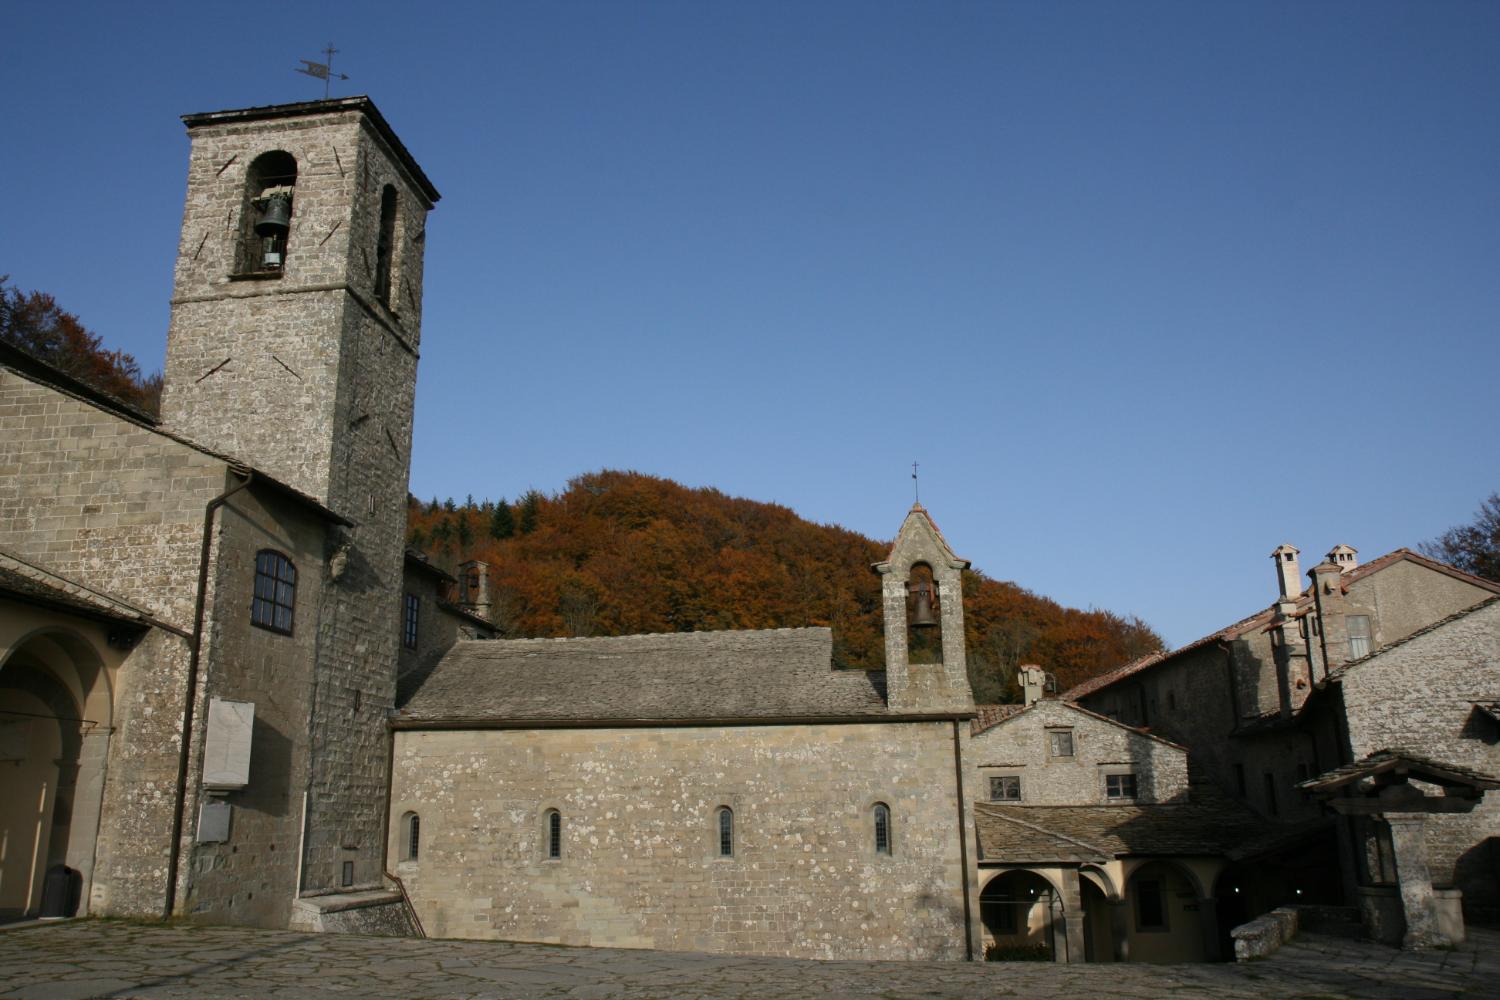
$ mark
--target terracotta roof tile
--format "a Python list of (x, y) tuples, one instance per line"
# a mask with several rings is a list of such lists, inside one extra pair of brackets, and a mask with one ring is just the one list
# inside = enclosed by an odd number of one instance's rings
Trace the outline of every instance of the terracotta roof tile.
[[(1276, 608), (1274, 604), (1235, 623), (1174, 650), (1145, 656), (1105, 672), (1082, 682), (1063, 694), (1064, 699), (1074, 701), (1092, 694), (1142, 671), (1214, 642), (1231, 640), (1271, 625), (1276, 615)], [(1406, 548), (1400, 548), (1342, 574), (1341, 583), (1346, 592), (1350, 585), (1397, 562), (1408, 561), (1500, 595), (1500, 584), (1467, 573)], [(1295, 616), (1305, 614), (1314, 600), (1309, 589), (1297, 598)]]

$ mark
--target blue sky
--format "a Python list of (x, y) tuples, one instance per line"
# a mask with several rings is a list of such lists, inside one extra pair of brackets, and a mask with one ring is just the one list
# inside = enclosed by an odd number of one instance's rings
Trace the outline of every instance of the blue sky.
[(1284, 540), (1302, 547), (1305, 567), (1341, 541), (1370, 558), (1465, 521), (1500, 480), (1494, 416), (1500, 349), (1500, 9), (1495, 3), (434, 3), (200, 3), (13, 5), (0, 44), (0, 87), (7, 96), (0, 268), (18, 287), (48, 290), (110, 343), (160, 367), (188, 150), (179, 114), (321, 97), (321, 84), (291, 71), (333, 39), (341, 94), (369, 93), (445, 196), (431, 218), (413, 488), (418, 496), (513, 496), (601, 468), (629, 468), (789, 506), (808, 518), (890, 538), (911, 500), (910, 462), (922, 463), (922, 497), (956, 548), (980, 569), (1071, 604), (1140, 614), (1176, 646), (1268, 603), (1275, 592), (1270, 550)]

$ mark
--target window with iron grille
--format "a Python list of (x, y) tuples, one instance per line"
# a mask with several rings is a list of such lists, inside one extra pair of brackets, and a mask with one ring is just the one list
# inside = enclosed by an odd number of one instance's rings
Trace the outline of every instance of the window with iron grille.
[(1106, 798), (1110, 800), (1134, 800), (1137, 795), (1137, 776), (1132, 773), (1121, 773), (1105, 775), (1106, 791)]
[(873, 809), (875, 850), (879, 854), (890, 855), (892, 851), (891, 820), (889, 807), (882, 803), (877, 803)]
[(256, 556), (256, 570), (252, 608), (252, 625), (289, 635), (293, 632), (293, 615), (295, 602), (296, 568), (286, 556), (274, 550), (261, 550)]
[(405, 842), (403, 846), (402, 859), (408, 861), (416, 861), (419, 855), (420, 841), (420, 819), (417, 813), (408, 813), (405, 818), (403, 833)]
[(403, 643), (407, 649), (416, 649), (418, 642), (418, 627), (420, 603), (416, 594), (406, 593), (405, 598), (405, 606), (403, 628)]
[(1022, 797), (1021, 788), (1021, 777), (1013, 775), (1007, 776), (991, 776), (990, 781), (990, 800), (995, 801), (1020, 801)]
[(556, 810), (549, 810), (547, 814), (547, 859), (561, 859), (561, 820), (560, 813)]
[(718, 822), (719, 853), (720, 857), (732, 857), (734, 852), (733, 815), (731, 808), (723, 807), (718, 810), (717, 818)]

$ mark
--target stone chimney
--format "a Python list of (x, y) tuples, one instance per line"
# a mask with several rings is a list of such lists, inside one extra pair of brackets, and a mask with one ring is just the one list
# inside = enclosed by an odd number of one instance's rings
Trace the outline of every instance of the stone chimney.
[(1326, 556), (1327, 562), (1334, 564), (1344, 573), (1357, 569), (1357, 550), (1345, 544), (1338, 544)]
[(488, 577), (488, 564), (480, 560), (471, 560), (459, 565), (459, 599), (457, 603), (465, 609), (487, 620), (491, 620), (491, 601)]
[(1280, 597), (1284, 600), (1295, 601), (1302, 593), (1301, 575), (1298, 557), (1300, 550), (1287, 542), (1274, 549), (1270, 556), (1275, 562)]
[(1328, 560), (1317, 565), (1309, 573), (1313, 581), (1312, 589), (1316, 605), (1311, 613), (1312, 634), (1309, 640), (1321, 657), (1321, 674), (1315, 674), (1316, 680), (1326, 677), (1329, 671), (1343, 664), (1347, 659), (1347, 639), (1345, 617), (1346, 599), (1341, 578), (1343, 571), (1332, 557), (1339, 552), (1336, 548)]
[(1029, 664), (1020, 666), (1017, 677), (1022, 690), (1024, 706), (1030, 707), (1043, 697), (1046, 685), (1046, 674), (1039, 665)]

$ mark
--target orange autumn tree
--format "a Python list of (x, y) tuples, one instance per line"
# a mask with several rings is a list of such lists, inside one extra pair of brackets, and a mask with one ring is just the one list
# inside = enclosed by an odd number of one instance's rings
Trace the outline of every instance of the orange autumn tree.
[(93, 387), (118, 399), (153, 417), (158, 414), (162, 384), (162, 374), (144, 374), (134, 357), (122, 351), (107, 349), (101, 337), (86, 329), (77, 316), (61, 308), (50, 294), (35, 291), (24, 293), (9, 284), (8, 276), (0, 275), (0, 339)]
[[(878, 669), (884, 665), (879, 580), (869, 567), (887, 555), (890, 546), (840, 527), (807, 522), (786, 507), (728, 496), (715, 489), (690, 489), (672, 481), (631, 472), (604, 471), (577, 477), (556, 497), (533, 491), (514, 501), (408, 501), (409, 542), (449, 570), (474, 557), (491, 563), (493, 614), (507, 635), (531, 637), (604, 635), (819, 625), (832, 629), (835, 661), (841, 668)], [(1014, 671), (1020, 663), (1038, 662), (1065, 688), (1116, 664), (1162, 647), (1161, 639), (1142, 621), (1104, 611), (1071, 609), (1012, 584), (971, 571), (964, 573), (967, 653), (977, 699), (985, 702), (1014, 698)]]

